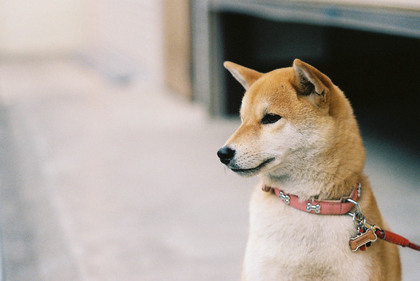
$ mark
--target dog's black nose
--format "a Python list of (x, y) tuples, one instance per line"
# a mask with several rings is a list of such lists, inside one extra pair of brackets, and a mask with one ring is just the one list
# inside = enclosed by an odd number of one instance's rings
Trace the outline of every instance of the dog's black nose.
[(227, 146), (225, 146), (218, 150), (217, 154), (220, 159), (221, 162), (226, 165), (230, 163), (230, 162), (233, 158), (235, 154), (235, 150), (234, 150)]

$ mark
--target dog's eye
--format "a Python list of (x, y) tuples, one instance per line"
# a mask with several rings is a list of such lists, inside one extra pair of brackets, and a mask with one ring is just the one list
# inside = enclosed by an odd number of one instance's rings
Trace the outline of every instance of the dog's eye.
[(262, 118), (261, 123), (264, 124), (271, 124), (276, 122), (281, 119), (281, 116), (280, 116), (276, 114), (271, 114), (269, 113), (267, 114)]

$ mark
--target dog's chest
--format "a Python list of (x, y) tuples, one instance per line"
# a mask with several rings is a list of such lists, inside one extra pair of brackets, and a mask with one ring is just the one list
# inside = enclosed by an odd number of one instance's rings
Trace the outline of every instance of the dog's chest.
[(361, 272), (357, 280), (363, 280), (364, 257), (350, 251), (348, 242), (350, 237), (354, 235), (356, 231), (350, 216), (332, 216), (318, 215), (306, 213), (286, 205), (274, 196), (256, 192), (253, 197), (250, 213), (251, 217), (250, 233), (245, 260), (245, 270), (249, 280), (351, 280), (354, 276), (348, 271), (356, 271)]

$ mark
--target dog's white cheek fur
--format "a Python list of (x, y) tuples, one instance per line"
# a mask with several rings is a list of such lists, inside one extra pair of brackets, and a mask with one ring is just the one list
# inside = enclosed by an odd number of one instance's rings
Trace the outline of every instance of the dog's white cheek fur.
[(263, 170), (269, 169), (282, 163), (287, 157), (290, 152), (299, 148), (302, 144), (303, 140), (296, 137), (297, 133), (297, 129), (290, 123), (284, 120), (280, 120), (277, 124), (271, 124), (263, 126), (260, 132), (251, 141), (247, 139), (245, 145), (240, 142), (231, 144), (229, 145), (236, 150), (235, 165), (244, 169), (254, 168), (266, 160), (272, 158), (276, 159), (268, 165)]
[[(312, 154), (317, 154), (322, 150), (327, 148), (332, 131), (332, 125), (327, 122), (324, 123), (325, 125), (321, 127), (316, 124), (306, 125), (300, 125), (305, 128), (301, 128), (285, 120), (283, 121), (280, 128), (276, 128), (264, 130), (261, 137), (264, 141), (261, 146), (262, 153), (266, 153), (274, 156), (282, 160), (285, 160), (286, 156), (292, 153), (299, 153), (301, 150), (305, 155)], [(320, 146), (321, 142), (325, 146)]]
[(355, 229), (350, 217), (344, 216), (315, 216), (286, 206), (275, 197), (262, 192), (259, 185), (254, 192), (250, 208), (250, 233), (244, 263), (245, 268), (243, 280), (250, 281), (262, 280), (260, 276), (264, 276), (264, 281), (277, 280), (368, 280), (367, 272), (369, 272), (370, 263), (366, 255), (350, 252), (348, 243), (351, 236), (355, 234)]
[(292, 137), (296, 130), (291, 124), (286, 121), (280, 120), (281, 124), (267, 125), (273, 127), (264, 128), (261, 132), (258, 142), (260, 143), (260, 151), (255, 153), (265, 154), (272, 158), (276, 159), (268, 166), (271, 167), (276, 166), (283, 162), (287, 157), (290, 152), (294, 149), (295, 145)]
[[(334, 145), (334, 124), (330, 118), (326, 117), (322, 125), (315, 123), (304, 124), (299, 126), (287, 123), (282, 130), (276, 134), (270, 133), (271, 137), (266, 137), (268, 145), (263, 149), (270, 151), (271, 154), (276, 156), (277, 161), (267, 169), (261, 172), (261, 179), (268, 185), (277, 186), (281, 185), (283, 190), (296, 194), (303, 198), (307, 198), (320, 193), (321, 184), (318, 181), (324, 182), (327, 178), (319, 163), (324, 160), (320, 156)], [(338, 165), (334, 159), (328, 159), (329, 165)]]

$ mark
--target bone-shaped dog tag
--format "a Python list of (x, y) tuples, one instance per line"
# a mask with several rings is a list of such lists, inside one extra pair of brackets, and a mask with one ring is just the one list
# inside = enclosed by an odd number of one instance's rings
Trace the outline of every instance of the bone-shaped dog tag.
[(350, 239), (349, 244), (352, 251), (357, 251), (361, 246), (365, 245), (370, 242), (374, 242), (377, 240), (377, 236), (373, 230), (374, 229), (368, 229), (365, 233), (361, 233), (356, 236), (357, 237), (351, 238)]

